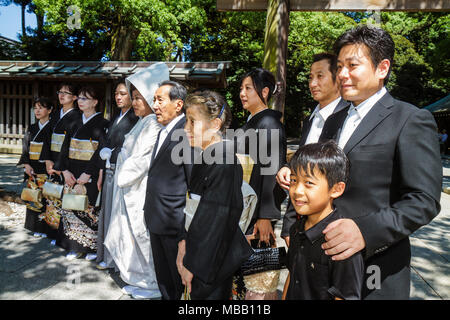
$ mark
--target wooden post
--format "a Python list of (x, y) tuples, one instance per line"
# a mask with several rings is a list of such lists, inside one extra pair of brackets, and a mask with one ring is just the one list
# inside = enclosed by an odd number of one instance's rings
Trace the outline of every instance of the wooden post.
[(4, 143), (4, 139), (2, 136), (5, 132), (4, 133), (5, 127), (4, 111), (6, 99), (2, 97), (2, 95), (4, 92), (6, 96), (6, 89), (4, 81), (0, 82), (0, 144), (2, 144)]
[[(34, 80), (32, 86), (32, 98), (31, 100), (33, 101), (34, 98), (39, 97), (39, 84), (38, 80)], [(36, 122), (36, 119), (31, 107), (30, 116), (30, 123), (27, 124), (27, 126)], [(30, 102), (32, 103), (34, 102)]]
[[(10, 132), (10, 114), (11, 104), (10, 106), (12, 99), (10, 98), (8, 99), (6, 99), (6, 103), (5, 105), (6, 109), (5, 134), (8, 135)], [(8, 83), (6, 85), (6, 94), (9, 95), (11, 94), (11, 85), (12, 84)], [(5, 143), (8, 144), (10, 143), (10, 139), (7, 137), (5, 139)]]
[[(18, 98), (18, 113), (19, 111), (18, 120), (18, 129), (17, 134), (23, 134), (23, 114), (24, 108), (26, 109), (27, 104), (27, 100), (25, 97), (23, 98)], [(26, 84), (23, 84), (19, 87), (21, 87), (21, 95), (26, 96), (27, 95), (27, 91)], [(21, 144), (21, 139), (15, 139), (15, 144)]]
[(263, 67), (272, 72), (275, 76), (277, 84), (277, 93), (274, 97), (270, 106), (274, 109), (283, 113), (286, 91), (286, 65), (289, 25), (289, 0), (269, 0), (267, 14), (264, 48), (264, 54)]
[(109, 120), (112, 118), (112, 85), (111, 81), (107, 81), (106, 83), (105, 98), (104, 100), (105, 102), (104, 117)]

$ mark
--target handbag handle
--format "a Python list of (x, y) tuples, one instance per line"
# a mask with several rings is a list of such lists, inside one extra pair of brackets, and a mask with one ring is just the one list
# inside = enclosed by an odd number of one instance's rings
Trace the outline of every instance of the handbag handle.
[[(269, 247), (264, 243), (266, 242), (261, 242), (258, 235), (254, 235), (252, 234), (250, 235), (245, 235), (246, 238), (252, 248), (265, 248)], [(270, 248), (277, 248), (276, 240), (275, 238), (271, 236), (270, 241)], [(258, 240), (257, 244), (256, 245), (256, 240)], [(260, 245), (263, 244), (263, 246)]]
[[(49, 179), (47, 179), (51, 182), (53, 182), (63, 185), (65, 184), (65, 180), (63, 175), (51, 174), (50, 176), (49, 174)], [(56, 179), (55, 180), (54, 177), (58, 177), (59, 180), (57, 182)]]

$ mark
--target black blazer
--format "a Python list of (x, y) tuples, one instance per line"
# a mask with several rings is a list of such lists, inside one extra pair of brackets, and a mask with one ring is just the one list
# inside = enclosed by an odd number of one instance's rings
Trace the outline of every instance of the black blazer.
[(113, 150), (111, 155), (110, 162), (115, 164), (117, 160), (117, 157), (121, 150), (126, 134), (131, 130), (139, 119), (135, 114), (132, 107), (123, 117), (121, 121), (117, 123), (120, 114), (115, 117), (114, 121), (110, 125), (108, 129), (106, 145), (104, 146), (115, 150)]
[[(157, 143), (155, 146), (148, 174), (146, 197), (144, 207), (144, 214), (147, 227), (152, 233), (160, 235), (170, 235), (181, 236), (184, 231), (184, 214), (183, 210), (185, 205), (187, 188), (193, 164), (193, 152), (188, 140), (183, 130), (186, 121), (185, 117), (179, 121), (169, 133), (156, 156)], [(178, 164), (174, 163), (171, 158), (172, 150), (176, 147), (180, 149), (180, 155), (189, 157), (190, 161), (184, 161), (190, 163)], [(186, 156), (185, 151), (189, 150), (191, 154)], [(177, 137), (176, 141), (172, 141), (173, 136)], [(182, 133), (176, 135), (173, 133)]]
[[(400, 271), (410, 266), (410, 245), (408, 236), (422, 226), (429, 223), (440, 211), (440, 201), (442, 178), (442, 169), (438, 141), (436, 137), (436, 123), (430, 112), (393, 98), (390, 94), (386, 93), (372, 108), (361, 122), (344, 147), (344, 151), (350, 161), (350, 174), (344, 194), (334, 202), (343, 216), (355, 220), (366, 242), (364, 253), (366, 266), (376, 265), (380, 268), (382, 281), (378, 296), (388, 299), (397, 299), (396, 290), (409, 293), (409, 269), (399, 277)], [(363, 297), (371, 292), (364, 286)], [(400, 282), (404, 283), (408, 288), (398, 288)], [(389, 292), (388, 288), (396, 288)]]

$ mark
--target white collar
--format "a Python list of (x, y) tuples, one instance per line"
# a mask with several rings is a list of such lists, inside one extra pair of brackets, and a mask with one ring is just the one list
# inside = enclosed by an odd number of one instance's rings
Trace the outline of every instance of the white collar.
[(267, 108), (269, 107), (265, 108), (259, 111), (252, 115), (253, 114), (250, 114), (247, 120), (248, 123), (253, 117), (254, 117), (258, 114), (267, 109), (269, 109)]
[(380, 90), (370, 97), (355, 107), (352, 102), (348, 111), (349, 115), (351, 113), (357, 112), (355, 113), (362, 119), (371, 109), (378, 101), (383, 96), (387, 93), (387, 89), (383, 86)]
[(60, 119), (62, 118), (71, 111), (75, 109), (73, 108), (72, 108), (68, 110), (65, 112), (64, 113), (63, 108), (61, 108), (60, 111)]
[(310, 119), (311, 119), (317, 114), (324, 120), (326, 120), (334, 111), (336, 107), (341, 99), (341, 97), (338, 97), (338, 98), (334, 100), (327, 105), (322, 108), (320, 108), (320, 104), (317, 105), (314, 111), (311, 115)]
[(124, 113), (123, 114), (122, 109), (120, 115), (119, 114), (119, 118), (121, 118), (127, 114), (132, 108), (130, 108)]
[(100, 114), (100, 112), (96, 112), (98, 113), (95, 113), (87, 118), (85, 116), (83, 112), (82, 116), (83, 124), (85, 124), (94, 117), (99, 114)]
[(48, 120), (43, 124), (42, 125), (40, 121), (38, 121), (38, 123), (39, 129), (42, 130), (49, 122), (49, 120)]
[(170, 123), (165, 126), (164, 128), (167, 132), (167, 133), (171, 131), (176, 124), (185, 116), (183, 112), (182, 114), (173, 119)]

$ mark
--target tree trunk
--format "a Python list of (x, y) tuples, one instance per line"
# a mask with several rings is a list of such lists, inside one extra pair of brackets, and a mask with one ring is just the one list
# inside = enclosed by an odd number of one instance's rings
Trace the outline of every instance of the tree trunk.
[(124, 26), (118, 26), (115, 30), (112, 36), (111, 41), (111, 60), (116, 61), (125, 61), (130, 60), (131, 54), (133, 47), (134, 42), (137, 38), (139, 34), (139, 30), (134, 29)]
[(35, 12), (36, 16), (37, 26), (37, 35), (39, 39), (41, 39), (43, 34), (44, 16), (39, 14)]
[(25, 37), (26, 35), (25, 17), (26, 4), (22, 4), (21, 7), (21, 17), (22, 21), (21, 19), (22, 25), (22, 37)]
[(276, 79), (277, 85), (277, 94), (275, 94), (269, 106), (273, 109), (284, 113), (284, 107), (286, 91), (286, 65), (289, 23), (289, 0), (269, 0), (267, 15), (265, 35), (264, 46), (264, 54), (263, 67), (273, 73)]

